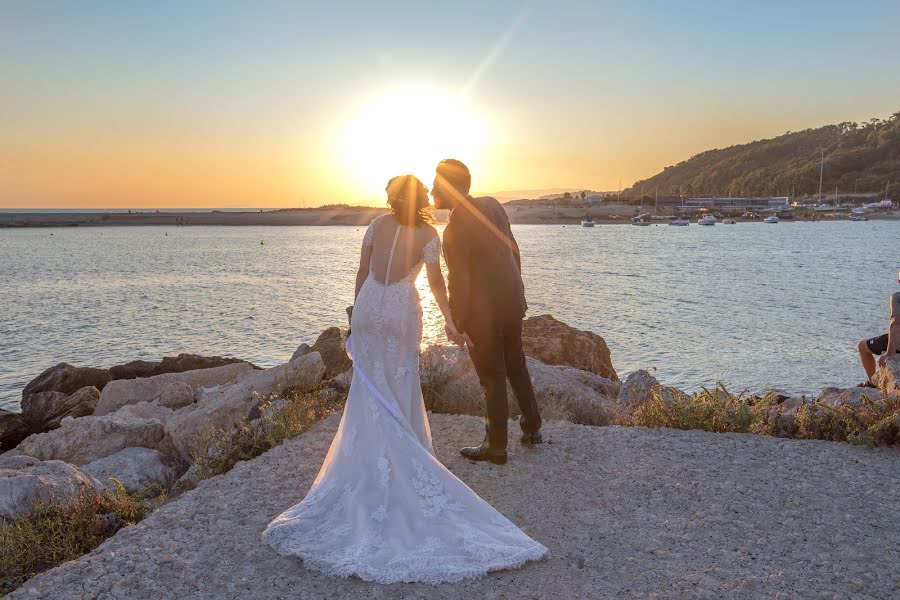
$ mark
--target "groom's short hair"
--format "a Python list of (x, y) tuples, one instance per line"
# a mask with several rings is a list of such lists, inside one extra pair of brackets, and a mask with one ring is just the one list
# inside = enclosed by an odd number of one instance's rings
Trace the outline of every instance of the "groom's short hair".
[(447, 183), (463, 195), (468, 195), (471, 184), (471, 175), (469, 170), (465, 164), (458, 160), (454, 159), (444, 159), (438, 165), (436, 169), (437, 174)]

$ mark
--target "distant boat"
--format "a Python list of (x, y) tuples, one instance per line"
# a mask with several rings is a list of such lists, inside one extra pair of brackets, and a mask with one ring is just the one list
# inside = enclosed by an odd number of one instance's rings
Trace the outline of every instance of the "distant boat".
[(639, 226), (647, 226), (651, 225), (651, 223), (643, 218), (639, 217), (638, 217), (633, 220), (633, 221), (632, 225)]
[(667, 225), (678, 226), (688, 226), (690, 223), (690, 218), (682, 216), (672, 218)]
[(766, 223), (778, 223), (780, 219), (779, 218), (779, 217), (775, 215), (771, 215), (771, 216), (765, 218), (764, 221)]
[(698, 225), (709, 226), (714, 226), (716, 223), (716, 218), (711, 215), (707, 215), (698, 220)]
[(581, 226), (584, 227), (593, 227), (595, 226), (595, 222), (592, 217), (588, 217), (587, 219), (581, 221)]
[(868, 221), (867, 217), (863, 216), (859, 214), (852, 214), (848, 217), (850, 221)]

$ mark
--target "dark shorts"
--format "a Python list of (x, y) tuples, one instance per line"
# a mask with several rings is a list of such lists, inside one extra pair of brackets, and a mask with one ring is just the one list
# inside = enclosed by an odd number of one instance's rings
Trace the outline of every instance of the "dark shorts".
[(868, 349), (875, 355), (880, 355), (886, 352), (888, 345), (888, 334), (883, 335), (867, 339), (865, 343)]

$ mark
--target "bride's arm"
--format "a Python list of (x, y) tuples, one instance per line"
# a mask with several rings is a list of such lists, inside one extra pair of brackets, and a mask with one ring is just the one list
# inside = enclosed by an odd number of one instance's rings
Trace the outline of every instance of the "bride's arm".
[(440, 266), (440, 241), (436, 234), (434, 239), (427, 246), (425, 252), (425, 263), (428, 282), (437, 304), (444, 318), (446, 331), (449, 339), (455, 343), (460, 343), (459, 338), (460, 334), (453, 320), (449, 304), (446, 285)]
[(371, 258), (373, 249), (372, 242), (372, 225), (370, 225), (364, 237), (360, 257), (360, 262), (356, 277), (355, 287), (354, 302), (358, 296), (363, 285), (369, 274)]
[(452, 323), (452, 317), (450, 312), (446, 286), (439, 262), (426, 263), (426, 269), (429, 285), (445, 321)]

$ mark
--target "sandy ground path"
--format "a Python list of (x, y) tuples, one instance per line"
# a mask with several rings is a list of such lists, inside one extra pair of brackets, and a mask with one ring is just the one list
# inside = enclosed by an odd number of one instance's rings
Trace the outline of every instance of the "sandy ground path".
[(303, 497), (319, 466), (338, 422), (334, 416), (304, 435), (197, 488), (116, 535), (92, 553), (35, 578), (9, 598), (227, 598), (468, 599), (705, 597), (712, 598), (900, 598), (900, 450), (857, 447), (842, 443), (789, 441), (757, 436), (612, 427), (598, 428), (551, 421), (545, 427), (546, 444), (531, 451), (512, 443), (512, 461), (503, 468), (470, 463), (456, 454), (459, 446), (479, 440), (481, 425), (478, 418), (432, 415), (435, 444), (440, 459), (479, 494), (552, 551), (552, 558), (516, 571), (495, 573), (479, 580), (436, 587), (407, 584), (381, 586), (356, 580), (331, 579), (305, 570), (299, 560), (279, 556), (259, 542), (259, 534), (271, 518)]

